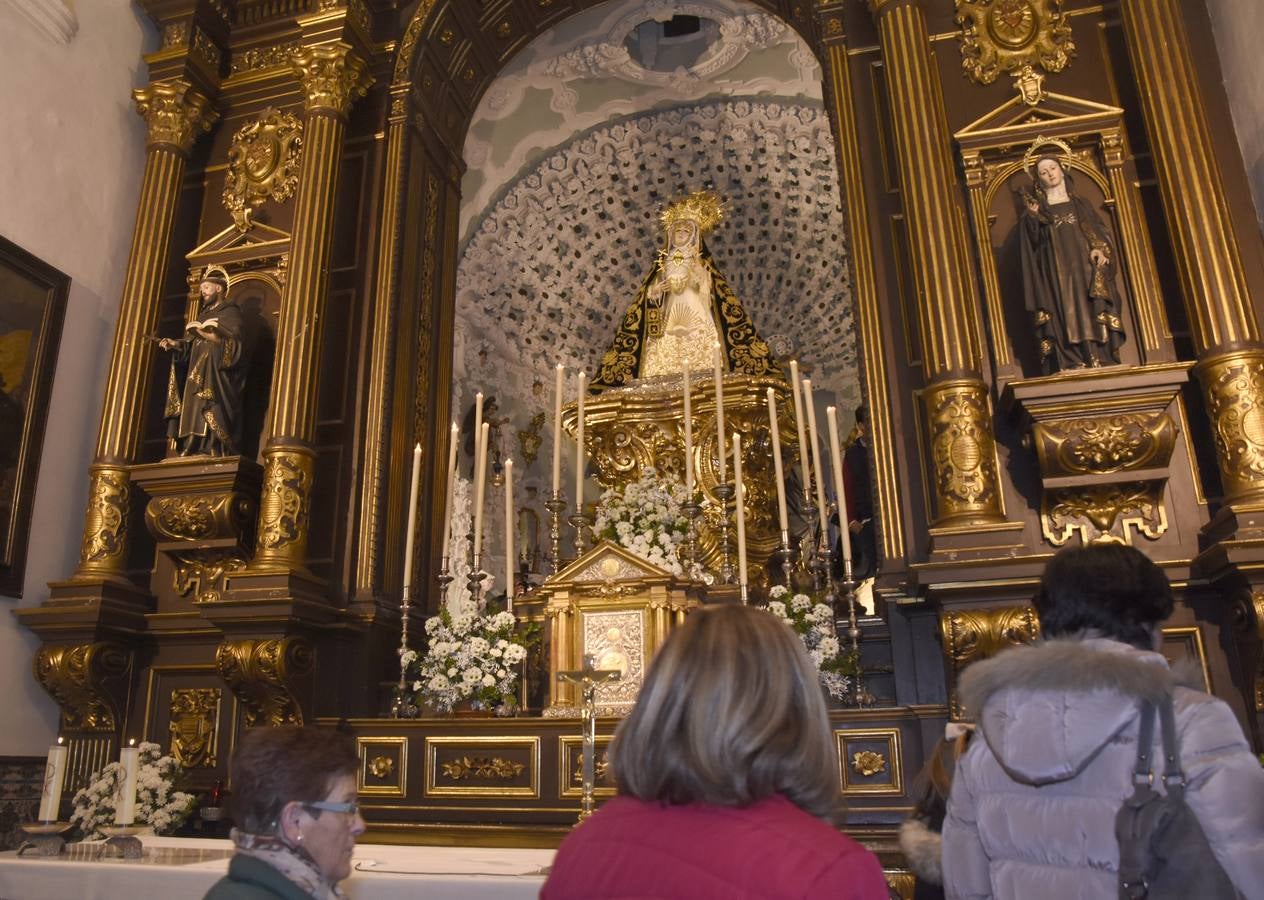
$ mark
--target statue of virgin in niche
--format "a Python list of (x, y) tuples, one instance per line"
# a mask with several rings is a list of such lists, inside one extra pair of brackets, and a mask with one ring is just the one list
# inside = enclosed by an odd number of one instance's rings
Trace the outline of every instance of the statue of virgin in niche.
[(1115, 285), (1116, 247), (1111, 233), (1090, 203), (1075, 193), (1068, 165), (1069, 147), (1064, 155), (1038, 155), (1032, 171), (1032, 191), (1023, 193), (1023, 207), (1018, 225), (1025, 304), (1038, 341), (1042, 371), (1046, 374), (1073, 369), (1119, 364), (1119, 348), (1125, 339)]

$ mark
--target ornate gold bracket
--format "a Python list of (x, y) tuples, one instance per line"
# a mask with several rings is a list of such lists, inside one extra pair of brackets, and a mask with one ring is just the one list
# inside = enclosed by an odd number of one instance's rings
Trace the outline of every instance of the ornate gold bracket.
[(36, 653), (33, 665), (35, 677), (61, 708), (61, 731), (115, 733), (121, 724), (133, 662), (133, 652), (111, 641), (76, 645), (44, 645)]
[(994, 655), (1005, 648), (1033, 642), (1039, 635), (1039, 622), (1034, 607), (1025, 604), (1020, 606), (1007, 606), (988, 609), (943, 611), (940, 617), (940, 628), (944, 652), (950, 668), (950, 708), (953, 719), (961, 719), (965, 714), (957, 694), (956, 686), (961, 673), (968, 664)]
[(277, 639), (227, 639), (220, 644), (216, 654), (216, 665), (220, 675), (246, 710), (245, 722), (247, 726), (303, 725), (304, 720), (301, 704), (295, 694), (295, 681), (310, 675), (314, 662), (314, 652), (310, 642), (299, 636)]

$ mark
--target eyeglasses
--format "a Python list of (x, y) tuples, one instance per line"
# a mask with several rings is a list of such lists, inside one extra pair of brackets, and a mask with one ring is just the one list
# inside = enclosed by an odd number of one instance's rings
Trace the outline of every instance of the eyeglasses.
[(359, 803), (354, 801), (348, 802), (316, 801), (303, 802), (302, 806), (309, 809), (346, 814), (353, 816), (358, 815), (360, 811), (360, 807)]

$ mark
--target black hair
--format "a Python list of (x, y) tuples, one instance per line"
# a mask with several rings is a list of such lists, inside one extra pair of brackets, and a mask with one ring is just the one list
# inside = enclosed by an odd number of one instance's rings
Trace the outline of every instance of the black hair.
[(1047, 565), (1034, 601), (1044, 637), (1060, 637), (1091, 631), (1142, 649), (1152, 649), (1154, 628), (1173, 613), (1174, 601), (1170, 584), (1163, 570), (1136, 548), (1118, 544), (1095, 544), (1061, 550)]

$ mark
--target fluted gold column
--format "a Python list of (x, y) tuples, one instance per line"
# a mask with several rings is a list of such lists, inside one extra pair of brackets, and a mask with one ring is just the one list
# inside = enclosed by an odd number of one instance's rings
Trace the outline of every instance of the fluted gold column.
[(381, 581), (378, 553), (381, 528), (383, 475), (389, 447), (388, 426), (391, 404), (387, 393), (392, 382), (396, 320), (396, 299), (402, 204), (407, 156), (409, 119), (409, 82), (392, 84), (386, 153), (384, 187), (376, 276), (367, 417), (359, 502), (359, 524), (356, 553), (355, 594), (362, 599), (370, 599), (377, 594)]
[(836, 135), (840, 187), (849, 223), (853, 297), (860, 329), (860, 351), (866, 362), (863, 370), (868, 408), (872, 458), (883, 559), (899, 559), (906, 553), (892, 411), (888, 388), (884, 329), (874, 264), (872, 241), (867, 223), (868, 205), (861, 166), (842, 6), (838, 4), (822, 15), (822, 30), (827, 57), (827, 82)]
[(131, 493), (128, 465), (134, 461), (140, 443), (153, 346), (145, 337), (156, 333), (162, 292), (168, 266), (174, 219), (188, 155), (197, 136), (211, 127), (217, 117), (207, 98), (182, 79), (157, 82), (132, 93), (138, 109), (148, 124), (146, 159), (132, 243), (121, 300), (94, 459), (90, 468), (90, 487), (80, 559), (73, 579), (122, 578), (126, 564)]
[(324, 325), (333, 217), (346, 117), (354, 101), (365, 93), (371, 80), (362, 58), (345, 42), (303, 49), (293, 57), (304, 93), (307, 116), (302, 160), (295, 200), (289, 272), (279, 323), (272, 384), (273, 396), (264, 460), (264, 481), (261, 499), (256, 555), (251, 567), (257, 570), (304, 570), (315, 454), (311, 446), (314, 434), (319, 358)]
[(1264, 504), (1264, 349), (1245, 280), (1237, 241), (1198, 88), (1198, 78), (1186, 39), (1178, 0), (1121, 0), (1120, 6), (1128, 50), (1139, 84), (1143, 111), (1169, 227), (1175, 247), (1181, 287), (1199, 359), (1195, 372), (1203, 387), (1215, 438), (1226, 503), (1235, 506)]
[(890, 100), (903, 209), (909, 243), (925, 377), (923, 407), (929, 440), (936, 501), (935, 526), (953, 526), (1001, 521), (1003, 517), (988, 391), (980, 373), (980, 328), (977, 296), (966, 248), (966, 221), (956, 192), (949, 131), (946, 124), (925, 18), (916, 0), (868, 0), (878, 26)]

